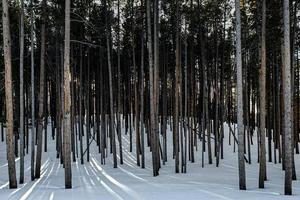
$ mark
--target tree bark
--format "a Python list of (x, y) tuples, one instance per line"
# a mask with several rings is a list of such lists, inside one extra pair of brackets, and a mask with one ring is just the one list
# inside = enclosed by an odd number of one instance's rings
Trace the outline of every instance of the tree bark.
[(25, 1), (21, 0), (20, 15), (20, 180), (20, 184), (23, 184), (24, 182), (24, 2)]
[(284, 106), (284, 137), (285, 141), (284, 145), (285, 151), (285, 160), (284, 158), (285, 166), (285, 195), (292, 195), (292, 150), (293, 152), (292, 143), (292, 111), (291, 107), (292, 103), (291, 98), (291, 63), (290, 40), (290, 17), (289, 4), (289, 0), (283, 0), (283, 13), (284, 29), (283, 27), (284, 33), (284, 55), (283, 64), (284, 68), (283, 72), (283, 84)]
[(7, 130), (6, 138), (7, 148), (8, 171), (9, 177), (9, 188), (17, 188), (17, 184), (15, 164), (14, 144), (13, 125), (13, 105), (12, 82), (12, 73), (11, 50), (11, 46), (9, 14), (8, 3), (6, 0), (2, 0), (2, 5), (3, 9), (2, 13), (3, 27), (2, 25), (3, 31), (3, 46), (4, 54), (5, 76), (5, 94), (6, 108)]
[(43, 129), (44, 105), (44, 99), (45, 79), (45, 14), (46, 0), (42, 0), (42, 10), (43, 8), (42, 14), (41, 35), (41, 45), (40, 66), (40, 80), (38, 102), (38, 118), (37, 139), (37, 148), (36, 161), (36, 165), (35, 178), (40, 178), (41, 163), (42, 153), (42, 142), (43, 144), (42, 135)]
[(117, 164), (116, 145), (115, 136), (114, 121), (115, 119), (114, 114), (114, 110), (113, 91), (113, 87), (112, 72), (111, 57), (110, 38), (111, 30), (108, 19), (109, 17), (109, 12), (108, 14), (109, 9), (109, 5), (107, 10), (106, 0), (105, 0), (106, 16), (106, 34), (107, 52), (108, 67), (109, 75), (109, 82), (110, 104), (110, 132), (112, 144), (113, 162), (114, 168), (117, 168)]
[(180, 25), (179, 6), (179, 0), (176, 0), (176, 61), (175, 80), (175, 102), (174, 107), (175, 111), (174, 120), (174, 136), (175, 160), (175, 173), (179, 173), (179, 102), (180, 102), (179, 98), (181, 97), (180, 90), (180, 73), (181, 63), (180, 44)]
[(71, 104), (70, 83), (70, 75), (71, 77), (70, 70), (70, 0), (66, 0), (65, 3), (65, 34), (64, 55), (64, 119), (63, 117), (64, 125), (63, 141), (64, 155), (65, 177), (65, 188), (67, 189), (72, 188), (72, 181), (71, 160), (71, 144), (70, 146), (71, 140), (71, 109)]
[(242, 67), (241, 46), (241, 23), (240, 4), (240, 0), (235, 0), (236, 18), (236, 51), (237, 83), (237, 112), (238, 134), (238, 155), (239, 177), (239, 186), (240, 190), (246, 190), (246, 176), (245, 172), (244, 151), (244, 135), (243, 114), (243, 88), (242, 71)]
[(31, 0), (30, 3), (30, 24), (31, 30), (30, 28), (31, 40), (31, 121), (32, 125), (31, 132), (31, 180), (33, 181), (35, 178), (34, 170), (35, 154), (35, 99), (34, 74), (34, 32), (33, 34), (34, 29), (33, 12), (33, 0)]
[(265, 147), (266, 127), (265, 129), (266, 120), (265, 122), (266, 116), (266, 100), (265, 102), (266, 96), (266, 0), (263, 0), (262, 11), (262, 35), (261, 40), (262, 44), (261, 49), (261, 67), (259, 73), (259, 87), (260, 93), (259, 91), (260, 99), (260, 121), (259, 125), (260, 131), (260, 137), (259, 166), (259, 188), (264, 188), (264, 182), (266, 179), (266, 151)]

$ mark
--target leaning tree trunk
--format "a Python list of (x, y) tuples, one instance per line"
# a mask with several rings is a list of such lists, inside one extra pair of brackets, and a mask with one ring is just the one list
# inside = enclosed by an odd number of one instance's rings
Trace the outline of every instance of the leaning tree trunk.
[(291, 65), (290, 42), (290, 17), (289, 4), (289, 0), (284, 0), (283, 4), (284, 32), (284, 52), (283, 59), (284, 63), (283, 64), (284, 68), (283, 72), (283, 83), (284, 105), (284, 137), (285, 141), (284, 145), (285, 153), (285, 160), (284, 158), (285, 166), (285, 195), (292, 195), (292, 149), (293, 151), (292, 144), (292, 113), (291, 104), (292, 106), (291, 97)]
[(25, 1), (21, 0), (20, 15), (20, 184), (23, 184), (24, 182), (24, 75), (23, 77), (24, 73), (24, 2)]
[(2, 14), (3, 26), (3, 44), (4, 54), (5, 76), (5, 92), (6, 108), (7, 130), (6, 138), (7, 146), (8, 174), (9, 172), (9, 188), (17, 188), (17, 183), (15, 165), (14, 143), (13, 124), (13, 109), (12, 78), (12, 74), (11, 51), (10, 27), (8, 8), (8, 4), (6, 0), (2, 0), (2, 4), (3, 10)]
[(43, 127), (44, 107), (44, 102), (45, 76), (45, 12), (46, 0), (43, 0), (42, 5), (43, 12), (42, 14), (41, 35), (41, 45), (40, 66), (40, 81), (38, 101), (38, 118), (37, 139), (37, 146), (36, 165), (35, 178), (40, 178), (41, 164), (42, 150), (43, 136), (42, 138), (43, 131)]
[(66, 0), (65, 3), (65, 36), (64, 57), (64, 119), (63, 117), (64, 125), (63, 140), (64, 156), (65, 178), (65, 189), (72, 188), (72, 181), (71, 160), (71, 144), (70, 146), (71, 138), (71, 118), (70, 114), (71, 104), (70, 83), (70, 0)]
[(240, 0), (235, 0), (236, 16), (236, 51), (237, 83), (237, 112), (238, 134), (238, 155), (239, 177), (239, 186), (240, 190), (246, 190), (246, 176), (245, 172), (244, 151), (244, 136), (243, 115), (243, 88), (242, 71), (242, 67), (241, 46), (241, 26), (240, 5)]

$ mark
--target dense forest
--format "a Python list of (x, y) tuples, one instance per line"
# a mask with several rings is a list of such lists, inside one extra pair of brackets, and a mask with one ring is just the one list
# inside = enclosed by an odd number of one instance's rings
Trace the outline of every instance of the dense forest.
[[(42, 155), (49, 150), (49, 140), (55, 140), (56, 157), (64, 170), (65, 188), (72, 188), (72, 163), (78, 162), (85, 166), (91, 159), (91, 144), (96, 144), (98, 153), (97, 158), (102, 164), (117, 168), (123, 165), (124, 150), (134, 153), (137, 167), (146, 168), (145, 154), (151, 151), (153, 177), (160, 175), (160, 170), (168, 162), (174, 162), (174, 173), (189, 173), (189, 164), (195, 162), (195, 155), (199, 154), (201, 158), (199, 168), (214, 164), (216, 172), (226, 157), (223, 149), (230, 145), (237, 151), (239, 186), (240, 190), (246, 190), (247, 177), (244, 166), (259, 163), (257, 187), (264, 188), (268, 177), (268, 163), (273, 162), (284, 170), (284, 179), (281, 184), (286, 195), (292, 195), (292, 182), (297, 179), (296, 172), (300, 165), (294, 158), (299, 154), (300, 128), (300, 2), (296, 0), (126, 0), (2, 0), (0, 7), (2, 22), (0, 26), (0, 125), (1, 145), (6, 145), (9, 181), (9, 188), (17, 188), (19, 183), (34, 181), (41, 177)], [(24, 178), (24, 160), (30, 160), (31, 181)], [(129, 149), (125, 149), (123, 134), (129, 137)], [(18, 168), (15, 162), (16, 157), (20, 158)], [(112, 158), (112, 163), (106, 162), (108, 157)], [(225, 131), (224, 126), (228, 126), (230, 131)], [(224, 137), (229, 138), (229, 143), (224, 141)]]

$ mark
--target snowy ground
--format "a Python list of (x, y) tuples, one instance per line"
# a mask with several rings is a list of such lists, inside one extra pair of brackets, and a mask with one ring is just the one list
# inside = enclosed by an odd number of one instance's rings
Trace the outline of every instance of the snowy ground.
[[(22, 200), (29, 199), (37, 200), (70, 199), (86, 199), (90, 200), (97, 199), (105, 200), (114, 199), (122, 200), (145, 199), (151, 200), (155, 199), (170, 199), (174, 200), (179, 199), (199, 199), (203, 200), (210, 199), (221, 199), (225, 200), (236, 199), (300, 199), (300, 181), (293, 181), (293, 189), (294, 195), (289, 197), (283, 195), (284, 172), (282, 172), (280, 164), (267, 163), (268, 180), (265, 184), (265, 189), (258, 189), (258, 170), (256, 146), (252, 146), (253, 165), (246, 165), (247, 191), (239, 191), (238, 184), (237, 153), (233, 153), (233, 145), (228, 147), (228, 134), (225, 135), (224, 155), (225, 159), (221, 160), (219, 169), (215, 167), (215, 159), (213, 165), (208, 165), (205, 157), (206, 164), (204, 168), (201, 167), (201, 151), (195, 152), (196, 156), (196, 163), (188, 163), (187, 170), (187, 174), (174, 174), (174, 160), (171, 159), (172, 146), (170, 142), (168, 163), (161, 168), (159, 177), (152, 177), (151, 155), (146, 147), (146, 168), (142, 169), (136, 166), (135, 148), (131, 154), (129, 151), (129, 135), (123, 135), (124, 155), (124, 164), (116, 169), (112, 168), (112, 162), (111, 155), (108, 156), (106, 165), (100, 165), (100, 156), (97, 152), (95, 143), (92, 143), (91, 157), (90, 162), (83, 165), (77, 162), (72, 164), (73, 185), (73, 189), (67, 190), (64, 189), (64, 172), (62, 167), (56, 158), (55, 147), (55, 142), (50, 139), (48, 145), (49, 149), (48, 153), (43, 153), (42, 158), (43, 161), (41, 178), (33, 182), (30, 179), (30, 155), (25, 156), (25, 184), (18, 185), (18, 189), (12, 190), (8, 189), (8, 180), (5, 148), (5, 143), (0, 143), (0, 199), (18, 199)], [(298, 178), (300, 175), (300, 156), (296, 155), (296, 167)], [(17, 173), (19, 170), (19, 160), (17, 157), (17, 169)], [(225, 127), (225, 132), (228, 133), (228, 127)], [(202, 149), (199, 145), (198, 150)]]

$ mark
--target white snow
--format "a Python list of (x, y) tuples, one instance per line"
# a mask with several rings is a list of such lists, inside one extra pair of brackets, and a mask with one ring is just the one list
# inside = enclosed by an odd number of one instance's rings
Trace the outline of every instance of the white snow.
[[(293, 181), (293, 196), (284, 196), (284, 173), (281, 169), (281, 164), (267, 163), (267, 169), (268, 181), (265, 182), (265, 189), (258, 189), (258, 171), (256, 138), (254, 137), (254, 144), (251, 148), (252, 152), (252, 165), (246, 164), (247, 191), (240, 191), (238, 187), (238, 176), (237, 153), (233, 153), (233, 141), (231, 146), (228, 145), (228, 127), (225, 125), (224, 155), (224, 159), (220, 161), (220, 166), (216, 168), (214, 159), (212, 165), (208, 165), (207, 160), (207, 153), (205, 153), (205, 167), (201, 168), (201, 142), (198, 141), (198, 151), (195, 151), (195, 163), (188, 162), (187, 170), (187, 174), (175, 174), (174, 161), (172, 158), (172, 144), (169, 140), (168, 157), (168, 162), (160, 170), (160, 174), (157, 178), (152, 176), (151, 154), (146, 146), (146, 168), (142, 169), (136, 165), (135, 150), (135, 144), (133, 144), (133, 152), (129, 152), (129, 135), (124, 135), (123, 129), (123, 144), (124, 164), (115, 169), (112, 167), (112, 156), (108, 155), (105, 166), (100, 164), (100, 155), (94, 141), (91, 146), (91, 155), (89, 164), (85, 158), (85, 164), (81, 165), (79, 159), (76, 163), (72, 163), (73, 188), (66, 190), (64, 187), (64, 171), (60, 163), (59, 159), (56, 159), (55, 142), (51, 139), (50, 132), (51, 127), (48, 127), (48, 152), (42, 154), (42, 163), (41, 178), (32, 182), (30, 179), (30, 154), (26, 155), (25, 160), (25, 183), (21, 185), (19, 184), (17, 189), (8, 189), (8, 177), (6, 157), (6, 144), (0, 142), (0, 199), (17, 199), (21, 200), (32, 199), (34, 200), (85, 199), (91, 200), (96, 199), (107, 200), (111, 199), (124, 200), (129, 200), (144, 199), (148, 200), (159, 199), (170, 199), (174, 200), (181, 199), (199, 199), (203, 200), (214, 199), (230, 200), (235, 199), (300, 199), (300, 181)], [(297, 154), (295, 157), (296, 168), (298, 177), (300, 176), (300, 158)], [(17, 178), (19, 179), (19, 157), (16, 161)], [(171, 131), (168, 136), (171, 140)], [(133, 141), (135, 141), (135, 137), (133, 133)]]

